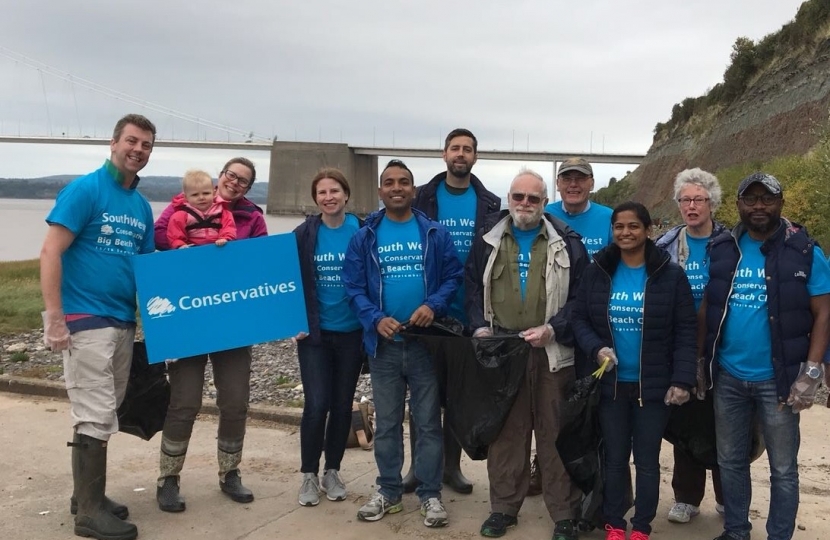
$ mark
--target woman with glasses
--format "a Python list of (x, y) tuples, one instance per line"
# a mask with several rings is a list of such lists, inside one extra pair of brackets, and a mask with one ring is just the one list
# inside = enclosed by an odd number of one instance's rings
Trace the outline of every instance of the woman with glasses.
[[(725, 230), (725, 226), (714, 220), (714, 215), (721, 202), (722, 192), (717, 177), (698, 168), (681, 171), (675, 179), (674, 194), (683, 223), (671, 229), (658, 238), (655, 243), (669, 253), (671, 260), (684, 269), (691, 285), (696, 312), (700, 306), (708, 279), (708, 266), (707, 245), (709, 240)], [(707, 469), (678, 445), (673, 448), (674, 460), (672, 483), (675, 502), (668, 514), (668, 520), (675, 523), (686, 523), (700, 513), (700, 506), (705, 490)], [(671, 422), (685, 423), (683, 416), (690, 415), (698, 420), (705, 418), (710, 421), (714, 434), (714, 414), (712, 395), (707, 399), (672, 418)], [(719, 468), (715, 465), (712, 471), (712, 482), (715, 495), (717, 512), (723, 515), (722, 492)], [(706, 395), (698, 395), (702, 401)]]
[[(184, 463), (195, 419), (201, 407), (205, 368), (209, 358), (212, 365), (219, 412), (217, 447), (220, 490), (238, 503), (248, 503), (254, 500), (252, 492), (242, 485), (238, 467), (241, 461), (250, 390), (251, 348), (248, 346), (180, 359), (168, 365), (168, 373), (171, 389), (171, 397), (163, 430), (160, 453), (160, 474), (158, 479), (157, 500), (160, 510), (167, 512), (180, 512), (185, 510), (185, 502), (179, 491), (179, 475)], [(226, 202), (233, 216), (237, 231), (237, 240), (268, 235), (262, 209), (245, 197), (256, 178), (255, 165), (245, 157), (236, 157), (226, 163), (219, 176), (216, 195)], [(154, 225), (156, 247), (161, 250), (169, 249), (166, 231), (169, 220), (176, 209), (172, 203), (163, 212)]]
[[(351, 425), (352, 404), (362, 363), (362, 326), (349, 305), (341, 275), (346, 250), (351, 238), (363, 223), (354, 215), (345, 211), (351, 193), (349, 184), (341, 170), (324, 167), (311, 181), (311, 195), (320, 210), (319, 214), (310, 216), (294, 230), (297, 242), (307, 314), (309, 333), (301, 333), (295, 337), (303, 386), (304, 402), (300, 431), (302, 481), (297, 500), (301, 506), (317, 506), (322, 491), (330, 501), (343, 501), (348, 493), (339, 473)], [(325, 455), (324, 473), (321, 480), (319, 476), (320, 458)]]
[(607, 369), (601, 380), (599, 416), (605, 451), (604, 458), (605, 472), (602, 510), (606, 520), (606, 540), (625, 540), (629, 462), (633, 450), (636, 475), (635, 488), (635, 509), (630, 540), (648, 540), (658, 504), (660, 479), (659, 455), (663, 433), (670, 414), (670, 405), (680, 405), (687, 402), (696, 383), (696, 317), (691, 289), (685, 273), (664, 250), (657, 248), (649, 237), (652, 223), (648, 210), (641, 203), (627, 202), (616, 207), (612, 214), (613, 243), (594, 255), (595, 264), (588, 265), (581, 278), (571, 324), (577, 341), (586, 356)]

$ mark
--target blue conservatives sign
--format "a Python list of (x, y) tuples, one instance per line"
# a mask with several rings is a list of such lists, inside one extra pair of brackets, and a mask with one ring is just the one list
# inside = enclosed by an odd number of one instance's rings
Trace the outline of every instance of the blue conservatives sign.
[(149, 360), (154, 363), (290, 337), (308, 330), (295, 236), (290, 233), (231, 242), (222, 247), (208, 245), (142, 255), (133, 258), (138, 291), (139, 307)]

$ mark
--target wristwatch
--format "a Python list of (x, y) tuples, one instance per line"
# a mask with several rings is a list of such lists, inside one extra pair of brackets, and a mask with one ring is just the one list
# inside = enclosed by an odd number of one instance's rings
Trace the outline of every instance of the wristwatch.
[(822, 376), (822, 371), (819, 366), (808, 364), (805, 373), (809, 378), (813, 379), (817, 379)]

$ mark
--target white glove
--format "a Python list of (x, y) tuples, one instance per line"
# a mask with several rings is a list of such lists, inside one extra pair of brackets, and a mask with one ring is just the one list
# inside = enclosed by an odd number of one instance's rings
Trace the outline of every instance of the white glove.
[(291, 340), (294, 345), (297, 345), (298, 341), (299, 341), (306, 338), (310, 334), (300, 331), (297, 335), (292, 337)]
[(667, 392), (663, 402), (667, 405), (681, 405), (685, 403), (690, 399), (690, 395), (689, 391), (679, 387), (675, 386), (671, 386)]
[(69, 349), (71, 346), (71, 340), (70, 333), (66, 324), (65, 316), (62, 310), (54, 310), (41, 312), (44, 325), (44, 344), (55, 352)]
[(492, 331), (490, 327), (484, 326), (486, 327), (480, 327), (476, 329), (473, 333), (472, 338), (479, 338), (492, 337)]
[(550, 324), (547, 324), (531, 328), (519, 333), (519, 337), (523, 338), (526, 342), (530, 343), (532, 347), (543, 347), (552, 342), (555, 336), (555, 332)]
[(616, 356), (615, 352), (612, 348), (606, 347), (602, 347), (598, 352), (596, 361), (600, 366), (608, 359), (609, 361), (605, 368), (605, 372), (609, 372), (618, 364), (618, 360)]

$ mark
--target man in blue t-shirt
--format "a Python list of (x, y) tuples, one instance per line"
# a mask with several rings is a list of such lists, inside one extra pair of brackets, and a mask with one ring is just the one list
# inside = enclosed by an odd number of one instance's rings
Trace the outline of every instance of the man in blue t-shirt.
[(583, 158), (573, 157), (567, 159), (561, 163), (557, 175), (556, 187), (562, 201), (550, 203), (544, 208), (546, 212), (564, 221), (573, 229), (582, 236), (582, 240), (588, 252), (589, 257), (612, 242), (611, 227), (611, 219), (612, 209), (589, 200), (590, 195), (594, 187), (594, 178), (591, 164)]
[(784, 200), (781, 184), (771, 174), (755, 173), (742, 180), (738, 188), (737, 207), (741, 221), (735, 228), (716, 237), (711, 243), (709, 277), (701, 307), (706, 320), (705, 356), (714, 385), (714, 401), (718, 462), (722, 478), (725, 515), (724, 531), (718, 540), (744, 540), (750, 538), (750, 468), (749, 453), (753, 413), (761, 424), (770, 464), (770, 506), (766, 526), (769, 540), (790, 540), (793, 535), (798, 507), (799, 412), (811, 407), (823, 375), (822, 357), (828, 347), (830, 316), (830, 268), (822, 251), (801, 227), (781, 217)]
[(364, 347), (369, 357), (376, 417), (374, 448), (379, 475), (377, 479), (378, 491), (358, 510), (358, 520), (377, 521), (387, 514), (402, 511), (403, 487), (400, 476), (403, 463), (402, 423), (407, 386), (410, 394), (409, 405), (416, 422), (418, 460), (415, 464), (415, 473), (422, 483), (416, 489), (426, 527), (441, 527), (448, 523), (448, 515), (441, 501), (443, 459), (439, 394), (432, 356), (419, 341), (403, 339), (398, 333), (407, 326), (428, 327), (436, 317), (443, 317), (463, 277), (463, 269), (447, 229), (411, 207), (415, 194), (413, 174), (401, 160), (391, 160), (381, 173), (379, 195), (386, 208), (367, 217), (364, 227), (353, 236), (346, 253), (343, 275), (346, 293), (364, 331)]
[[(448, 229), (452, 237), (462, 265), (466, 262), (476, 231), (482, 227), (486, 216), (500, 211), (501, 199), (486, 189), (482, 183), (471, 171), (477, 160), (477, 139), (471, 131), (458, 127), (447, 135), (442, 156), (448, 168), (418, 189), (413, 207), (424, 212), (429, 218), (440, 222)], [(472, 492), (473, 484), (461, 473), (460, 462), (462, 449), (449, 427), (448, 423), (444, 422), (444, 480), (455, 492), (467, 494)], [(467, 318), (464, 306), (464, 287), (462, 282), (450, 306), (448, 314), (467, 325)], [(439, 382), (439, 390), (442, 404), (446, 406), (446, 391), (447, 363), (444, 357), (438, 354), (434, 359)], [(416, 438), (410, 437), (411, 452), (410, 469), (403, 481), (405, 492), (414, 491), (419, 482), (414, 473), (413, 463), (415, 458)], [(410, 417), (410, 430), (412, 433), (412, 421)]]
[(65, 381), (70, 402), (74, 431), (72, 450), (74, 490), (70, 506), (75, 518), (74, 534), (102, 538), (134, 539), (138, 535), (136, 526), (123, 520), (128, 516), (128, 508), (105, 497), (108, 439), (118, 431), (117, 409), (124, 397), (129, 376), (135, 334), (136, 288), (132, 264), (132, 256), (154, 251), (152, 211), (148, 202), (136, 189), (139, 181), (137, 174), (147, 164), (154, 145), (156, 128), (148, 119), (131, 113), (119, 120), (114, 129), (110, 147), (111, 155), (101, 168), (70, 183), (59, 193), (54, 207), (46, 219), (49, 226), (40, 256), (41, 285), (44, 302), (44, 341), (54, 351), (62, 351)]

